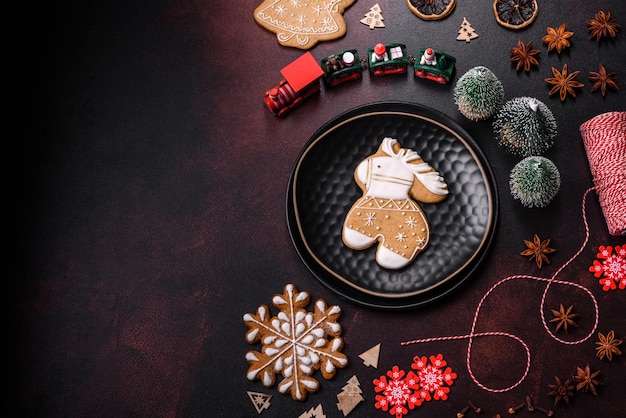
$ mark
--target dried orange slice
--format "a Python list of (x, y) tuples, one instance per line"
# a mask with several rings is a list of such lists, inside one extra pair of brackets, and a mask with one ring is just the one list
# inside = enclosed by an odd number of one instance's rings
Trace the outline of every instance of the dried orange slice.
[(536, 0), (493, 0), (493, 9), (496, 20), (502, 26), (512, 29), (521, 29), (531, 24), (535, 19), (538, 13), (538, 5)]
[(456, 4), (456, 0), (407, 0), (407, 4), (410, 10), (416, 15), (422, 19), (427, 20), (436, 20), (444, 18), (452, 12)]

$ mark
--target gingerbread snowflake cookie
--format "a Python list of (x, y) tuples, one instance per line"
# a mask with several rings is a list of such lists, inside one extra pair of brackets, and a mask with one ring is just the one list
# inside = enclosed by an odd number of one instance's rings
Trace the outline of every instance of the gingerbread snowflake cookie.
[(259, 380), (267, 387), (273, 387), (277, 374), (283, 377), (278, 386), (279, 393), (290, 393), (294, 400), (304, 401), (308, 393), (319, 390), (319, 382), (313, 376), (314, 372), (319, 369), (325, 379), (330, 379), (335, 375), (337, 368), (344, 368), (348, 363), (347, 356), (341, 352), (343, 345), (341, 334), (341, 327), (338, 321), (342, 311), (339, 306), (328, 306), (324, 300), (318, 299), (315, 303), (313, 312), (307, 312), (306, 308), (310, 300), (309, 292), (300, 291), (291, 283), (284, 288), (284, 293), (273, 295), (272, 304), (280, 311), (273, 317), (267, 305), (261, 305), (254, 314), (248, 313), (242, 318), (249, 329), (246, 335), (246, 340), (249, 344), (262, 343), (261, 351), (250, 351), (245, 355), (249, 365), (247, 376), (250, 381)]
[(437, 171), (427, 163), (413, 150), (402, 148), (396, 139), (384, 138), (377, 152), (364, 159), (357, 167), (354, 173), (355, 180), (364, 193), (353, 205), (346, 216), (342, 232), (343, 241), (349, 247), (356, 250), (366, 249), (377, 243), (376, 262), (382, 267), (390, 269), (400, 269), (411, 263), (419, 253), (425, 249), (429, 240), (429, 228), (425, 215), (416, 201), (427, 203), (441, 202), (448, 194), (447, 184)]
[(342, 15), (345, 9), (357, 0), (264, 0), (262, 4), (255, 9), (254, 16), (257, 23), (276, 34), (279, 43), (284, 46), (293, 47), (301, 49), (310, 49), (320, 41), (327, 41), (336, 39), (346, 35), (346, 24)]

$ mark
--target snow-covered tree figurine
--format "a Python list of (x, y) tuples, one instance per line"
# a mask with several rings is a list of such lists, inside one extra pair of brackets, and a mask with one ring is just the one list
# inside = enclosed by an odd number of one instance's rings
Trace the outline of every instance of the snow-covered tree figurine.
[(558, 192), (561, 185), (560, 174), (555, 164), (547, 158), (540, 156), (531, 156), (523, 159), (515, 165), (511, 172), (509, 184), (512, 197), (520, 201), (522, 205), (529, 208), (536, 207), (544, 207), (551, 202)]
[(469, 43), (472, 39), (479, 37), (475, 30), (467, 19), (464, 16), (456, 40), (463, 41), (463, 40)]
[(469, 70), (459, 78), (454, 89), (454, 96), (455, 102), (458, 106), (459, 112), (469, 119), (475, 121), (486, 119), (496, 113), (498, 108), (502, 102), (504, 97), (504, 89), (500, 81), (492, 71), (483, 66), (478, 66)]
[(552, 146), (557, 133), (557, 126), (556, 121), (551, 111), (543, 102), (531, 97), (516, 97), (504, 103), (498, 111), (493, 123), (493, 128), (499, 142), (503, 146), (512, 154), (522, 157), (541, 155)]
[(375, 4), (375, 5), (371, 7), (369, 11), (365, 16), (360, 22), (366, 25), (371, 29), (385, 27), (385, 24), (383, 22), (384, 19), (382, 15), (382, 11), (379, 4)]

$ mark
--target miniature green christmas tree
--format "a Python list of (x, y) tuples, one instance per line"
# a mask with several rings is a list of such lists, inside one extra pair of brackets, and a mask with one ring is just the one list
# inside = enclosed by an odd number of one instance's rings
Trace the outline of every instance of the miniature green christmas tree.
[(515, 165), (511, 172), (509, 184), (511, 193), (514, 199), (518, 200), (526, 207), (543, 207), (549, 204), (559, 191), (561, 181), (559, 171), (553, 162), (547, 158), (540, 156), (531, 156), (523, 159)]
[(498, 111), (493, 123), (493, 127), (500, 144), (513, 154), (522, 157), (542, 154), (552, 146), (557, 133), (557, 126), (556, 121), (551, 111), (543, 102), (531, 97), (516, 97), (504, 103)]
[(455, 102), (458, 106), (459, 112), (469, 119), (475, 121), (486, 119), (495, 114), (504, 97), (504, 89), (500, 81), (492, 71), (483, 66), (478, 66), (471, 69), (459, 78), (454, 89), (454, 96)]

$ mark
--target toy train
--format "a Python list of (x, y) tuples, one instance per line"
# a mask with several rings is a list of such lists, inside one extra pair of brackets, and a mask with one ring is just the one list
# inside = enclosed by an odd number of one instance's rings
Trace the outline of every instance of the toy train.
[(428, 48), (420, 48), (418, 58), (407, 55), (406, 45), (399, 43), (379, 43), (368, 49), (366, 59), (360, 59), (357, 49), (348, 49), (326, 57), (318, 63), (309, 51), (280, 70), (283, 78), (276, 86), (266, 91), (264, 95), (265, 104), (272, 113), (277, 116), (283, 116), (307, 98), (320, 92), (320, 79), (323, 79), (327, 86), (335, 86), (345, 82), (362, 78), (363, 69), (367, 67), (371, 76), (377, 77), (392, 74), (406, 74), (411, 63), (415, 77), (431, 80), (441, 84), (447, 84), (452, 78), (455, 67), (456, 59), (448, 54)]

